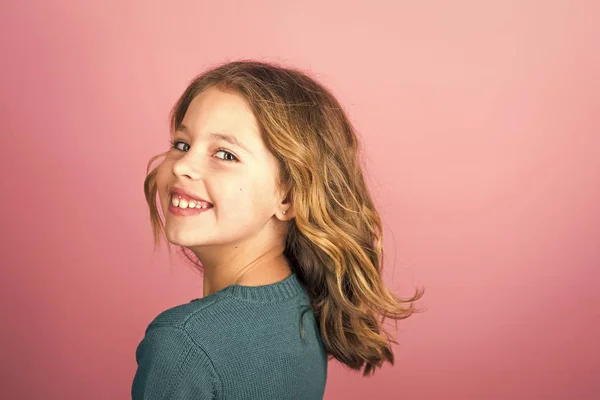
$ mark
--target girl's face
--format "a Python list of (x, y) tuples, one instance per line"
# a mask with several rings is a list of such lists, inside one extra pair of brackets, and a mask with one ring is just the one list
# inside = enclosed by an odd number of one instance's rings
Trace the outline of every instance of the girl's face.
[[(189, 248), (233, 244), (237, 244), (249, 238), (265, 238), (275, 232), (276, 226), (281, 204), (276, 192), (277, 161), (264, 145), (254, 115), (245, 100), (238, 93), (226, 92), (212, 86), (196, 96), (190, 104), (183, 119), (181, 128), (175, 132), (173, 138), (174, 144), (159, 167), (157, 178), (159, 197), (165, 220), (165, 235), (171, 243)], [(182, 188), (211, 203), (213, 207), (199, 214), (188, 216), (178, 216), (168, 211), (172, 200), (169, 191), (173, 185)], [(216, 134), (232, 136), (240, 145), (229, 142)]]

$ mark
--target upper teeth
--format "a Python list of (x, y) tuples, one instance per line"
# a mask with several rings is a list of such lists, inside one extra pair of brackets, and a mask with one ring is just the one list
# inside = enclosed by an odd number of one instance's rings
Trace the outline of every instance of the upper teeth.
[(183, 208), (208, 208), (210, 205), (207, 203), (198, 202), (194, 200), (190, 200), (189, 203), (187, 199), (183, 199), (179, 196), (173, 195), (171, 201), (173, 206)]

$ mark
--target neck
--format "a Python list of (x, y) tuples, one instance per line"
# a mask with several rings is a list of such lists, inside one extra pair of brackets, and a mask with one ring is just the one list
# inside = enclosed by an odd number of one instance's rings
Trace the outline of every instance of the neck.
[(259, 286), (275, 283), (284, 279), (290, 275), (292, 271), (283, 253), (283, 246), (275, 246), (249, 258), (243, 256), (243, 252), (238, 253), (223, 263), (206, 264), (199, 258), (203, 265), (203, 297), (212, 294), (230, 285)]

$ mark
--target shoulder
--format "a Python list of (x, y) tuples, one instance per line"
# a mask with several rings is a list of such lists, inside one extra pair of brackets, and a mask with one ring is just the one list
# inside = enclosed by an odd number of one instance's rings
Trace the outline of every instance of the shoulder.
[(225, 293), (193, 300), (187, 303), (164, 310), (149, 324), (148, 329), (167, 326), (182, 329), (197, 343), (202, 346), (209, 356), (216, 357), (215, 353), (225, 345), (222, 341), (237, 342), (245, 340), (247, 336), (255, 336), (259, 334), (269, 334), (274, 331), (294, 329), (298, 322), (303, 320), (305, 313), (310, 307), (305, 297), (300, 296), (285, 302), (269, 302), (249, 301), (231, 296)]
[(178, 328), (185, 330), (190, 320), (199, 317), (217, 304), (218, 304), (227, 299), (213, 298), (201, 298), (192, 300), (189, 302), (169, 308), (159, 313), (149, 324), (147, 330), (148, 330), (154, 327), (167, 326)]
[(131, 390), (133, 400), (138, 399), (186, 399), (193, 394), (194, 398), (219, 398), (222, 388), (221, 380), (211, 359), (200, 344), (195, 341), (183, 328), (173, 325), (154, 324), (149, 326), (142, 340), (137, 347), (135, 355), (137, 367)]
[[(210, 393), (218, 397), (227, 381), (221, 380), (231, 375), (232, 367), (236, 372), (236, 376), (265, 367), (261, 360), (272, 360), (275, 366), (282, 354), (297, 354), (303, 357), (297, 364), (320, 362), (319, 343), (313, 336), (317, 331), (316, 324), (312, 327), (302, 326), (306, 313), (310, 308), (302, 296), (283, 302), (263, 302), (249, 301), (224, 294), (197, 299), (165, 310), (152, 320), (147, 329), (146, 334), (136, 353), (139, 374), (136, 378), (136, 388), (154, 385), (170, 386), (172, 380), (183, 390), (204, 390), (205, 396), (196, 394), (195, 398), (212, 398)], [(302, 330), (314, 344), (314, 352), (307, 351), (302, 338)], [(133, 397), (133, 399), (160, 398), (178, 399), (169, 395), (161, 397)], [(180, 371), (189, 371), (182, 377)]]
[(183, 304), (166, 309), (158, 314), (150, 323), (146, 329), (146, 333), (152, 330), (160, 329), (166, 332), (170, 329), (177, 329), (185, 333), (191, 342), (197, 345), (210, 357), (215, 357), (214, 348), (219, 346), (217, 338), (223, 335), (233, 340), (237, 330), (231, 327), (245, 319), (255, 320), (250, 317), (256, 307), (245, 308), (246, 304), (234, 298), (224, 295), (219, 295), (196, 299)]
[(181, 328), (193, 335), (207, 328), (213, 333), (217, 328), (230, 328), (231, 323), (246, 325), (259, 324), (259, 320), (267, 318), (275, 319), (283, 315), (290, 316), (288, 309), (297, 307), (304, 308), (309, 304), (305, 297), (299, 296), (289, 301), (283, 302), (271, 302), (251, 301), (230, 296), (226, 292), (192, 300), (186, 303), (169, 308), (158, 314), (147, 327), (168, 326)]

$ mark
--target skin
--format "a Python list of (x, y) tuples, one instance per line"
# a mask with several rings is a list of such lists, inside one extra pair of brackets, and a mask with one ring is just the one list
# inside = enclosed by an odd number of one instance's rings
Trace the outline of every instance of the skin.
[[(276, 178), (279, 172), (276, 160), (264, 145), (254, 116), (246, 101), (235, 92), (225, 92), (212, 86), (196, 96), (189, 106), (182, 123), (187, 129), (176, 131), (173, 138), (175, 145), (167, 153), (159, 168), (157, 178), (160, 202), (165, 220), (165, 235), (171, 243), (189, 248), (198, 258), (204, 267), (203, 287), (205, 297), (230, 285), (259, 286), (275, 283), (288, 277), (292, 272), (287, 261), (283, 255), (286, 225), (294, 215), (293, 207), (277, 189)], [(182, 187), (213, 204), (213, 208), (194, 216), (177, 216), (168, 211), (171, 200), (169, 190), (171, 186)], [(222, 139), (211, 138), (210, 133), (224, 133), (234, 136), (247, 151)]]

